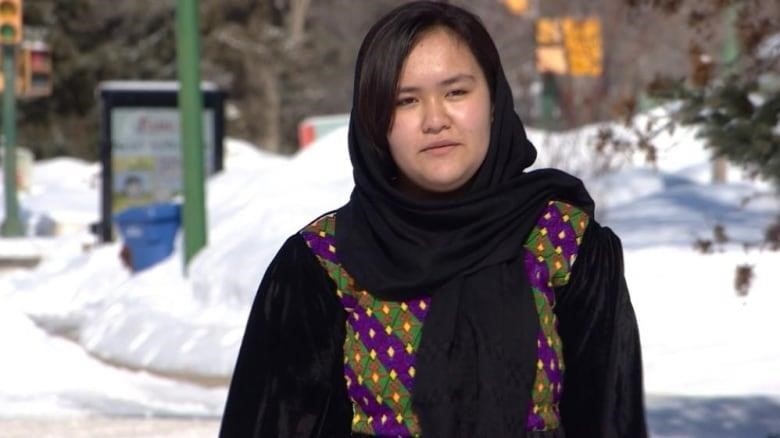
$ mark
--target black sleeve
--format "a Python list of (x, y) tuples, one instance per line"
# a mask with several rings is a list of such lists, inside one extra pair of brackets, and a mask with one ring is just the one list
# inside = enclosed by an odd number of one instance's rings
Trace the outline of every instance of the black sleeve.
[(644, 402), (641, 353), (637, 323), (624, 276), (622, 247), (619, 238), (608, 228), (603, 228), (593, 220), (586, 231), (568, 284), (557, 291), (556, 313), (559, 321), (559, 333), (562, 338), (565, 368), (564, 386), (561, 404), (561, 417), (567, 437), (642, 438), (647, 436)]
[(335, 293), (335, 285), (300, 236), (294, 235), (286, 241), (269, 266), (259, 287), (249, 316), (227, 398), (219, 437), (224, 438), (255, 437), (349, 437), (352, 414), (345, 387), (343, 370), (344, 312)]

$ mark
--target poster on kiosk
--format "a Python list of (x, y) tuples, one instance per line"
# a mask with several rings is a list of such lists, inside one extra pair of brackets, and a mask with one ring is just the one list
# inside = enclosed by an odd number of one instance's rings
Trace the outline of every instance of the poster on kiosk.
[[(132, 207), (173, 200), (182, 191), (182, 148), (180, 140), (180, 113), (178, 107), (178, 82), (122, 81), (108, 81), (100, 84), (98, 88), (101, 105), (101, 154), (102, 170), (101, 221), (98, 232), (103, 241), (112, 241), (112, 217), (123, 210)], [(225, 93), (209, 82), (204, 82), (201, 87), (203, 99), (203, 132), (205, 173), (207, 177), (222, 170), (223, 163), (224, 115)]]

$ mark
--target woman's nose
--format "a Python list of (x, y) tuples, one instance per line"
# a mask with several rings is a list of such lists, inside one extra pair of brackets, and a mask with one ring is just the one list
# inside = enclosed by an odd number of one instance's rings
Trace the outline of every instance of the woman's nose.
[(423, 123), (422, 127), (424, 133), (437, 133), (450, 127), (451, 120), (444, 104), (437, 100), (433, 99), (424, 105)]

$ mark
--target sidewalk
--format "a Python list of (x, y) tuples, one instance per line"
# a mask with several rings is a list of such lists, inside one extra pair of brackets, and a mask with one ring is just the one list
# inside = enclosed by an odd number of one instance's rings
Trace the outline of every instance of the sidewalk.
[(191, 419), (129, 418), (86, 417), (82, 418), (0, 420), (0, 438), (101, 438), (105, 437), (120, 438), (216, 438), (219, 427), (219, 420)]

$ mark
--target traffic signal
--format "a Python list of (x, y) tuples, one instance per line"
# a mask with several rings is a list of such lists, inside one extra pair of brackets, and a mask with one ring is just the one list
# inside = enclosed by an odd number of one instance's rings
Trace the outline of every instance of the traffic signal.
[(53, 83), (51, 53), (49, 47), (43, 43), (24, 43), (20, 53), (21, 61), (19, 82), (23, 83), (23, 97), (30, 98), (49, 96), (52, 92)]
[(12, 45), (19, 44), (22, 40), (22, 0), (0, 0), (0, 44), (7, 45)]

